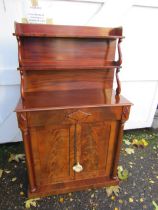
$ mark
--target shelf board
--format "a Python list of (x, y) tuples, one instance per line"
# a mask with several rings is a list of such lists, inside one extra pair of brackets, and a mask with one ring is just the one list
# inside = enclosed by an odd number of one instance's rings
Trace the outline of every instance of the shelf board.
[(123, 97), (122, 96), (118, 97), (115, 96), (115, 92), (110, 89), (80, 89), (82, 90), (77, 90), (57, 91), (35, 92), (25, 93), (25, 100), (20, 99), (19, 103), (16, 109), (16, 112), (25, 111), (29, 111), (50, 110), (63, 109), (70, 108), (76, 108), (95, 107), (118, 106), (127, 105), (131, 105), (131, 104), (128, 100)]
[(59, 65), (41, 65), (24, 66), (18, 67), (18, 70), (28, 71), (31, 70), (101, 70), (108, 69), (121, 68), (121, 66), (117, 65), (111, 65), (101, 66), (97, 66), (91, 65), (93, 66), (87, 65), (89, 66), (77, 65), (63, 65), (57, 64)]
[(121, 38), (121, 39), (126, 37), (122, 36), (98, 36), (100, 35), (96, 36), (88, 35), (81, 36), (83, 35), (74, 35), (76, 36), (71, 35), (67, 36), (63, 35), (51, 35), (40, 33), (42, 34), (32, 33), (24, 33), (26, 34), (22, 33), (18, 34), (17, 33), (13, 33), (14, 36), (29, 37), (41, 37), (46, 38), (44, 37), (48, 38), (46, 37), (59, 38), (79, 38), (83, 39), (81, 38), (96, 39), (104, 39), (115, 40)]
[(114, 28), (93, 27), (91, 26), (79, 26), (63, 25), (59, 25), (39, 24), (31, 24), (19, 23), (15, 23), (15, 33), (12, 34), (16, 36), (36, 37), (49, 37), (72, 38), (87, 38), (106, 39), (115, 39), (124, 38), (122, 35), (122, 27)]

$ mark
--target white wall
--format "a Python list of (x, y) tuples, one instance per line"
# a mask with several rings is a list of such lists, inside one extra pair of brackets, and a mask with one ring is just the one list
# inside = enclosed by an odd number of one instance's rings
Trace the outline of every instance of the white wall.
[[(158, 77), (156, 61), (157, 61), (157, 55), (158, 43), (157, 39), (158, 35), (158, 27), (156, 23), (158, 19), (158, 5), (153, 1), (148, 2), (147, 0), (141, 1), (111, 0), (105, 1), (101, 0), (73, 1), (58, 1), (46, 0), (42, 2), (47, 3), (46, 10), (51, 18), (52, 16), (55, 24), (85, 25), (110, 26), (114, 27), (122, 25), (124, 29), (124, 34), (126, 38), (123, 42), (122, 46), (123, 56), (123, 68), (121, 69), (120, 78), (122, 82), (122, 94), (134, 103), (129, 120), (126, 124), (126, 129), (148, 127), (152, 126), (151, 125), (158, 101)], [(4, 0), (5, 4), (0, 0), (0, 18), (1, 22), (0, 33), (0, 99), (0, 143), (5, 142), (17, 141), (21, 139), (21, 135), (17, 125), (16, 117), (13, 111), (14, 110), (20, 94), (19, 89), (20, 78), (16, 69), (18, 65), (17, 54), (17, 45), (15, 37), (11, 36), (14, 29), (14, 20), (18, 20), (24, 15), (24, 7), (22, 7), (24, 0)]]
[(0, 1), (0, 21), (1, 19), (0, 36), (0, 143), (13, 141), (17, 141), (22, 138), (18, 129), (16, 117), (14, 112), (13, 112), (18, 101), (19, 97), (19, 81), (20, 81), (18, 72), (16, 70), (18, 64), (17, 55), (17, 44), (15, 39), (16, 38), (12, 36), (12, 32), (14, 31), (14, 19), (17, 15), (17, 8), (16, 4), (11, 3), (11, 6), (9, 3), (12, 1), (5, 1), (6, 5), (3, 5), (3, 1)]
[(123, 67), (121, 75), (122, 85), (122, 93), (131, 100), (134, 104), (129, 120), (126, 125), (126, 128), (134, 128), (151, 127), (152, 123), (158, 102), (158, 75), (157, 64), (158, 56), (157, 52), (158, 46), (158, 25), (154, 23), (158, 20), (158, 5), (151, 4), (152, 1), (148, 3), (146, 2), (145, 6), (137, 1), (130, 9), (125, 16), (123, 24), (124, 30), (124, 34), (126, 38), (123, 45)]

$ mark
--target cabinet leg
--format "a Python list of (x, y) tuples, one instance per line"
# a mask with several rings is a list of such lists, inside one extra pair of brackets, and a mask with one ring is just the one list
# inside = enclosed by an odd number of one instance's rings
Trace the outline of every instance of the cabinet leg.
[(31, 192), (35, 192), (36, 190), (35, 175), (34, 176), (33, 164), (32, 151), (31, 147), (30, 138), (28, 130), (25, 130), (23, 133), (23, 138), (25, 150), (26, 157), (26, 161), (29, 174), (28, 172), (28, 176), (29, 178), (30, 190)]

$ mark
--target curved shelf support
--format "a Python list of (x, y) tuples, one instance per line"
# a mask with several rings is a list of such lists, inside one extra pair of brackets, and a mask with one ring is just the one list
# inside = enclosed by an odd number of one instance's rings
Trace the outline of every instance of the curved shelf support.
[(23, 72), (24, 71), (20, 70), (21, 82), (20, 90), (21, 92), (22, 99), (24, 99), (24, 79)]
[(118, 58), (117, 65), (119, 65), (119, 67), (122, 63), (122, 57), (121, 46), (122, 38), (119, 38), (118, 43)]
[(120, 72), (120, 68), (117, 68), (116, 71), (116, 79), (117, 85), (116, 92), (116, 96), (119, 96), (121, 92), (121, 83), (119, 79), (118, 73)]
[(21, 54), (21, 41), (19, 36), (17, 36), (18, 48), (18, 57), (19, 61), (19, 65), (20, 67), (22, 63)]
[[(21, 67), (22, 62), (21, 55), (21, 41), (19, 36), (17, 36), (18, 48), (18, 52), (19, 66)], [(21, 85), (20, 88), (22, 99), (24, 99), (24, 79), (23, 72), (20, 68)]]
[(116, 69), (116, 80), (117, 84), (116, 93), (117, 96), (120, 95), (121, 91), (121, 82), (120, 82), (118, 74), (120, 71), (121, 66), (122, 62), (122, 57), (121, 46), (122, 38), (119, 38), (118, 43), (118, 61), (116, 62), (119, 67)]

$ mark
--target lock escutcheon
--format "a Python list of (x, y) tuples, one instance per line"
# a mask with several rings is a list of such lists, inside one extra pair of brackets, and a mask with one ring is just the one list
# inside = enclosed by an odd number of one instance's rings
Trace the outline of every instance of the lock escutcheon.
[(73, 170), (78, 173), (82, 171), (83, 169), (82, 165), (80, 165), (79, 161), (77, 164), (73, 166)]

